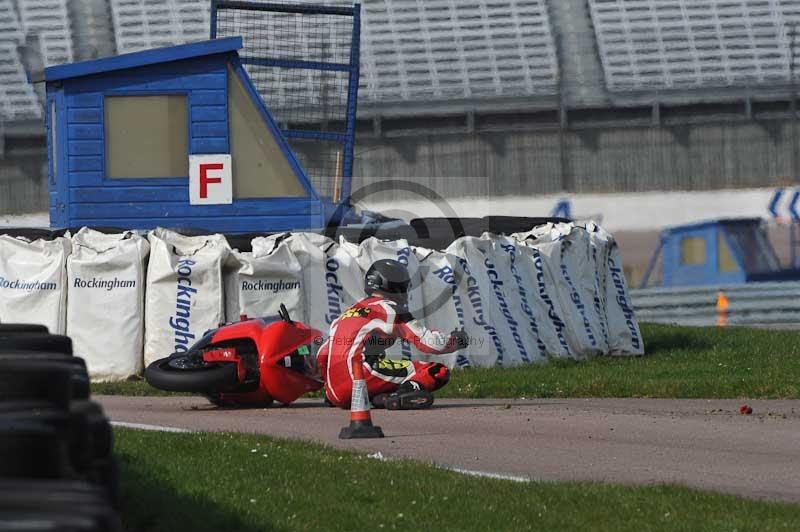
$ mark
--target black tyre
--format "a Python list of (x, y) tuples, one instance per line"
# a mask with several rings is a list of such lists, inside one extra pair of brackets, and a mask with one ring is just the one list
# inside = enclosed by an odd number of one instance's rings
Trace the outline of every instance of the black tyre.
[(91, 441), (90, 448), (90, 455), (92, 460), (102, 459), (106, 459), (110, 457), (113, 445), (113, 435), (111, 426), (101, 406), (95, 402), (84, 400), (82, 401), (74, 401), (70, 406), (70, 411), (72, 415), (81, 416), (85, 417)]
[[(93, 482), (72, 480), (26, 479), (8, 479), (0, 478), (0, 530), (23, 530), (27, 532), (32, 530), (55, 531), (101, 531), (105, 532), (120, 530), (119, 518), (112, 510), (112, 504), (105, 486), (100, 486)], [(37, 501), (38, 505), (32, 509), (29, 501)]]
[(0, 494), (9, 491), (22, 491), (30, 493), (36, 493), (41, 492), (45, 493), (60, 492), (88, 493), (101, 497), (105, 497), (105, 492), (100, 488), (94, 484), (81, 480), (56, 480), (42, 479), (0, 478)]
[(0, 363), (13, 361), (39, 363), (53, 363), (66, 364), (72, 368), (72, 397), (76, 400), (83, 400), (88, 399), (90, 392), (90, 381), (85, 362), (83, 359), (69, 355), (54, 353), (50, 353), (19, 351), (0, 352)]
[(118, 462), (113, 456), (107, 459), (95, 461), (91, 472), (88, 478), (96, 485), (105, 492), (110, 503), (113, 507), (118, 508), (121, 500), (120, 481), (120, 475)]
[(454, 240), (463, 236), (481, 236), (486, 230), (486, 221), (481, 218), (432, 218), (417, 218), (410, 221), (411, 226), (415, 232), (414, 238), (407, 240), (414, 245), (436, 249), (446, 249)]
[(427, 217), (425, 218), (415, 218), (410, 221), (410, 225), (415, 232), (417, 237), (421, 239), (429, 239), (446, 238), (450, 240), (464, 236), (480, 236), (487, 230), (486, 221), (482, 218), (458, 218), (436, 217)]
[(57, 430), (39, 423), (31, 422), (0, 422), (0, 477), (17, 478), (33, 478), (52, 479), (69, 478), (73, 476), (69, 461), (66, 444)]
[(89, 518), (95, 521), (100, 525), (97, 529), (111, 531), (120, 529), (119, 518), (111, 506), (105, 493), (99, 492), (54, 491), (49, 493), (21, 490), (14, 492), (8, 491), (0, 493), (0, 512), (35, 512), (45, 514), (65, 514)]
[(74, 369), (71, 365), (61, 362), (43, 362), (0, 359), (0, 402), (15, 401), (38, 401), (66, 412), (69, 406), (73, 391), (72, 382)]
[(86, 371), (86, 366), (85, 361), (81, 358), (61, 353), (45, 352), (21, 350), (7, 350), (5, 351), (0, 351), (0, 360), (10, 359), (19, 360), (49, 361), (72, 364)]
[(526, 232), (530, 231), (534, 228), (549, 223), (568, 223), (572, 221), (565, 218), (543, 217), (526, 217), (504, 216), (487, 216), (485, 218), (488, 231), (497, 234), (509, 234)]
[(67, 355), (73, 355), (73, 348), (71, 339), (67, 336), (36, 333), (18, 333), (7, 336), (0, 337), (0, 352), (23, 351), (33, 351), (53, 353), (59, 353)]
[(231, 363), (215, 364), (208, 364), (197, 357), (187, 356), (173, 356), (158, 360), (149, 365), (145, 372), (145, 378), (150, 385), (161, 390), (179, 392), (208, 393), (230, 389), (237, 385), (238, 380), (236, 364)]
[(7, 532), (107, 532), (101, 522), (88, 516), (82, 516), (66, 511), (59, 512), (29, 511), (12, 510), (8, 511), (0, 510), (0, 530)]
[(89, 469), (94, 457), (92, 453), (92, 437), (89, 417), (79, 412), (71, 412), (67, 413), (50, 408), (25, 408), (9, 409), (7, 403), (0, 413), (0, 423), (18, 423), (33, 422), (46, 426), (55, 430), (61, 440), (67, 444), (69, 459), (73, 470), (79, 473), (85, 472)]
[(13, 334), (26, 333), (30, 333), (49, 334), (49, 330), (45, 325), (31, 324), (1, 323), (0, 323), (0, 336), (5, 336)]

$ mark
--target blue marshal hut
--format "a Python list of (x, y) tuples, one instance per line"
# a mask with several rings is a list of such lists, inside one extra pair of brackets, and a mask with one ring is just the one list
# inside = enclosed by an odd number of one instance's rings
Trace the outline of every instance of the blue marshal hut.
[(104, 226), (146, 230), (158, 225), (226, 232), (263, 232), (318, 228), (324, 226), (324, 206), (239, 60), (242, 38), (232, 37), (47, 68), (45, 72), (49, 163), (50, 221), (52, 227)]
[[(640, 288), (648, 288), (650, 278), (659, 268), (659, 260), (662, 272), (662, 286), (667, 288), (689, 286), (718, 286), (758, 282), (800, 280), (800, 269), (794, 266), (794, 259), (789, 268), (783, 268), (776, 252), (771, 243), (763, 220), (756, 218), (720, 219), (667, 228), (660, 234), (660, 243), (653, 256)], [(793, 251), (793, 257), (798, 253)]]

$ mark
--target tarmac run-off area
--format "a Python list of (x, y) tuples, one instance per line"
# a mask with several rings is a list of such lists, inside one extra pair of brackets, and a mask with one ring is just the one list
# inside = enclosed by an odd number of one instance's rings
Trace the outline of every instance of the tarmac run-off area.
[(141, 397), (99, 396), (100, 401), (113, 421), (195, 431), (255, 433), (284, 438), (310, 440), (341, 448), (380, 454), (383, 458), (406, 457), (434, 463), (449, 468), (536, 480), (589, 481), (643, 485), (669, 483), (725, 492), (758, 499), (800, 502), (800, 401), (749, 401), (753, 415), (740, 415), (741, 400), (616, 399), (440, 400), (428, 411), (372, 411), (373, 422), (383, 428), (386, 438), (366, 440), (338, 440), (339, 430), (349, 422), (349, 412), (323, 406), (322, 400), (302, 400), (291, 406), (240, 410), (216, 408), (200, 397)]

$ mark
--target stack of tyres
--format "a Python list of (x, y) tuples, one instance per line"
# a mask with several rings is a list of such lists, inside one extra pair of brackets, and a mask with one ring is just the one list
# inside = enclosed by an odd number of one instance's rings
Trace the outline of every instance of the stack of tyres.
[(46, 531), (89, 532), (122, 530), (115, 507), (118, 501), (118, 479), (116, 463), (112, 454), (112, 431), (102, 407), (90, 399), (90, 383), (84, 360), (73, 355), (69, 337), (49, 334), (46, 328), (35, 325), (0, 324), (0, 531)]

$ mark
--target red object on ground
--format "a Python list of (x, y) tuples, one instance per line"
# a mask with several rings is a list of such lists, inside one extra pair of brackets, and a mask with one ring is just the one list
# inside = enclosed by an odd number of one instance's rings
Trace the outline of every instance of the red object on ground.
[(752, 414), (753, 410), (750, 406), (746, 405), (742, 405), (739, 410), (741, 415), (748, 415)]
[[(255, 390), (220, 394), (220, 399), (226, 402), (243, 405), (264, 403), (265, 399), (271, 398), (285, 404), (290, 404), (306, 393), (318, 390), (324, 385), (321, 380), (290, 367), (286, 367), (286, 358), (296, 354), (300, 346), (306, 346), (310, 349), (320, 344), (321, 332), (298, 322), (277, 321), (269, 322), (259, 319), (254, 319), (223, 326), (212, 335), (210, 343), (227, 345), (238, 340), (252, 340), (256, 347), (256, 360), (251, 360), (243, 353), (236, 351), (232, 354), (226, 349), (214, 349), (203, 354), (207, 361), (221, 361), (222, 357), (228, 361), (237, 363), (241, 382), (243, 369), (253, 369), (256, 364), (259, 375), (258, 389)], [(314, 356), (312, 352), (305, 356)]]

